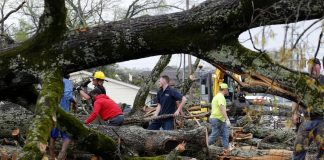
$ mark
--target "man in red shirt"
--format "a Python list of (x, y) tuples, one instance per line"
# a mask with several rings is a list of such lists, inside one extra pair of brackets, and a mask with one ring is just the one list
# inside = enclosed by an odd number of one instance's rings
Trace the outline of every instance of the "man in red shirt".
[(108, 121), (108, 125), (117, 126), (121, 125), (122, 124), (124, 120), (124, 116), (123, 113), (117, 104), (99, 89), (97, 88), (94, 89), (94, 90), (90, 92), (92, 99), (93, 97), (94, 103), (94, 107), (93, 111), (90, 116), (86, 119), (84, 123), (87, 124), (91, 123), (99, 114), (101, 118), (101, 119), (105, 121)]

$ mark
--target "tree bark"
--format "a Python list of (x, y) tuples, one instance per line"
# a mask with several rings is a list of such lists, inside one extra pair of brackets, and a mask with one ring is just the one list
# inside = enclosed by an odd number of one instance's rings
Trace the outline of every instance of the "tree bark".
[[(242, 46), (238, 41), (238, 36), (244, 31), (262, 24), (274, 24), (294, 22), (308, 19), (321, 18), (324, 12), (322, 0), (272, 0), (268, 1), (260, 0), (248, 0), (208, 1), (190, 10), (166, 15), (152, 16), (145, 16), (133, 19), (113, 22), (81, 31), (66, 32), (66, 13), (64, 0), (45, 0), (45, 6), (44, 13), (40, 19), (40, 24), (36, 35), (21, 44), (16, 44), (8, 48), (1, 50), (0, 60), (0, 99), (16, 100), (18, 96), (25, 105), (35, 104), (37, 99), (36, 115), (30, 128), (25, 148), (28, 152), (25, 159), (40, 159), (46, 145), (48, 134), (54, 123), (55, 109), (58, 105), (59, 96), (62, 90), (61, 77), (64, 72), (71, 72), (116, 62), (162, 54), (179, 53), (191, 53), (195, 56), (205, 60), (215, 66), (236, 73), (248, 75), (248, 81), (240, 84), (244, 87), (251, 86), (258, 92), (264, 92), (281, 96), (300, 103), (303, 106), (307, 106), (309, 111), (324, 115), (324, 100), (321, 96), (321, 88), (306, 74), (293, 71), (274, 62), (265, 53), (257, 53)], [(43, 89), (39, 96), (33, 85), (39, 82), (39, 76), (43, 82)], [(111, 155), (115, 148), (114, 144), (104, 153)], [(74, 130), (74, 134), (78, 135), (78, 131)], [(88, 136), (89, 140), (94, 137)]]
[(226, 156), (222, 156), (221, 154), (224, 148), (220, 147), (213, 146), (209, 148), (209, 158), (212, 159), (233, 159), (238, 160), (253, 159), (257, 160), (270, 159), (291, 159), (292, 157), (292, 151), (290, 151), (282, 149), (274, 149), (264, 150), (256, 149), (252, 147), (250, 149), (248, 148), (242, 148), (238, 147), (230, 151), (229, 155)]
[(159, 78), (161, 73), (162, 73), (165, 68), (169, 63), (172, 56), (173, 55), (162, 55), (157, 63), (151, 72), (151, 74), (147, 77), (146, 77), (144, 81), (146, 83), (143, 83), (140, 89), (137, 93), (134, 101), (132, 111), (131, 109), (130, 115), (132, 115), (137, 112), (141, 110), (145, 105), (145, 103), (146, 99), (151, 87), (152, 87)]
[[(54, 45), (49, 45), (54, 52), (50, 55), (65, 55), (60, 64), (64, 64), (65, 71), (70, 72), (106, 64), (138, 58), (161, 54), (182, 52), (191, 53), (196, 56), (209, 62), (214, 65), (236, 73), (245, 73), (258, 80), (259, 92), (266, 92), (282, 96), (295, 101), (300, 101), (303, 106), (316, 106), (310, 109), (318, 111), (323, 110), (323, 99), (319, 98), (320, 92), (315, 84), (307, 84), (306, 81), (310, 81), (309, 76), (292, 71), (271, 61), (269, 57), (264, 54), (255, 53), (245, 48), (238, 43), (238, 38), (239, 34), (248, 29), (263, 24), (276, 24), (309, 19), (319, 18), (323, 16), (323, 8), (319, 4), (324, 3), (320, 0), (309, 1), (305, 0), (300, 1), (294, 0), (274, 0), (265, 2), (260, 0), (247, 1), (231, 0), (229, 1), (208, 1), (190, 10), (171, 14), (151, 17), (145, 16), (133, 19), (109, 23), (104, 25), (92, 28), (88, 28), (82, 32), (73, 31), (67, 34), (60, 42), (52, 43)], [(9, 65), (1, 67), (1, 73), (5, 73), (0, 78), (5, 85), (1, 86), (0, 91), (8, 88), (8, 80), (11, 81), (16, 77), (5, 77), (9, 75), (8, 71)], [(13, 53), (9, 56), (1, 56), (1, 60), (10, 62), (10, 59), (15, 58), (18, 48), (10, 50), (2, 50), (2, 52)], [(33, 65), (42, 67), (42, 63), (37, 61), (38, 56), (35, 54), (31, 57), (20, 54), (26, 59), (35, 59)], [(26, 53), (35, 53), (35, 51), (24, 47), (19, 47)], [(57, 61), (57, 58), (50, 58), (49, 63), (54, 63), (53, 60)], [(23, 68), (29, 68), (26, 63), (22, 63)], [(10, 86), (13, 87), (23, 82), (20, 82)], [(268, 82), (273, 80), (272, 87)], [(287, 14), (289, 17), (283, 19)], [(281, 8), (285, 8), (284, 13)], [(274, 15), (269, 13), (277, 13)], [(250, 21), (254, 15), (254, 19)]]
[(57, 114), (57, 120), (58, 126), (62, 131), (66, 131), (78, 148), (78, 149), (88, 151), (94, 154), (104, 157), (109, 157), (112, 159), (120, 159), (116, 153), (117, 149), (117, 146), (116, 141), (105, 135), (99, 132), (97, 132), (85, 127), (80, 121), (70, 114), (67, 113), (61, 109), (58, 109)]
[(35, 115), (28, 130), (27, 135), (26, 143), (23, 150), (27, 152), (22, 159), (42, 159), (44, 153), (45, 153), (47, 145), (47, 141), (51, 130), (53, 127), (56, 120), (56, 108), (58, 107), (59, 101), (61, 97), (63, 89), (62, 78), (60, 78), (60, 72), (56, 71), (52, 71), (48, 72), (44, 72), (43, 83), (42, 89), (38, 100), (36, 106)]
[[(154, 121), (152, 120), (158, 120), (165, 119), (173, 117), (176, 117), (172, 114), (164, 114), (164, 115), (149, 117), (135, 117), (133, 116), (125, 118), (125, 119), (123, 123), (123, 125), (138, 124)], [(206, 112), (204, 113), (196, 115), (184, 116), (181, 115), (177, 117), (188, 119), (198, 118), (205, 117), (206, 117), (210, 115), (210, 112)]]
[(238, 120), (236, 124), (239, 127), (243, 127), (243, 132), (248, 133), (252, 133), (254, 138), (264, 139), (263, 140), (263, 142), (276, 143), (276, 142), (279, 143), (285, 142), (292, 145), (292, 138), (296, 136), (296, 134), (293, 130), (283, 129), (275, 129), (265, 128), (257, 125), (256, 122), (255, 122), (247, 116), (245, 116)]
[(18, 128), (19, 128), (22, 135), (26, 135), (28, 127), (29, 127), (30, 123), (32, 120), (33, 116), (32, 112), (29, 111), (22, 107), (12, 103), (8, 102), (0, 102), (4, 104), (0, 104), (0, 127), (1, 125), (0, 134), (0, 138), (5, 138), (12, 137), (11, 133), (13, 129)]
[(202, 151), (202, 149), (207, 147), (207, 129), (204, 127), (200, 127), (193, 130), (182, 130), (162, 131), (146, 130), (140, 127), (136, 126), (127, 126), (115, 127), (103, 125), (91, 125), (91, 127), (96, 129), (108, 136), (116, 140), (120, 139), (122, 147), (125, 150), (129, 152), (123, 154), (138, 155), (155, 155), (164, 154), (168, 153), (173, 150), (176, 146), (184, 141), (186, 144), (187, 151), (193, 152), (188, 154), (196, 153)]
[(281, 149), (292, 150), (293, 146), (290, 142), (288, 143), (279, 142), (275, 143), (271, 143), (261, 140), (263, 139), (254, 138), (253, 139), (241, 141), (238, 143), (240, 144), (244, 143), (250, 146), (255, 146), (252, 148), (256, 147), (258, 149)]

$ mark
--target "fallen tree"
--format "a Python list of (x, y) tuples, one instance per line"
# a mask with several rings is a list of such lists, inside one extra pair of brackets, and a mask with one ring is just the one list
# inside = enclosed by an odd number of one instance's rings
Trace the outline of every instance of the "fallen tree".
[(130, 126), (114, 127), (102, 125), (98, 126), (95, 125), (90, 128), (94, 128), (116, 140), (120, 140), (121, 145), (125, 150), (130, 152), (127, 154), (134, 155), (149, 155), (151, 156), (159, 154), (164, 154), (168, 153), (174, 149), (179, 143), (185, 142), (187, 147), (187, 152), (191, 152), (192, 155), (199, 155), (192, 153), (203, 152), (203, 148), (207, 148), (207, 138), (208, 136), (206, 127), (199, 127), (193, 130), (183, 130), (165, 131), (161, 131), (147, 130), (137, 126)]
[[(281, 96), (297, 102), (311, 111), (323, 115), (324, 99), (320, 97), (321, 89), (308, 75), (291, 70), (272, 61), (268, 55), (250, 50), (242, 46), (238, 41), (239, 34), (258, 25), (287, 23), (310, 19), (321, 18), (323, 13), (323, 0), (273, 0), (269, 1), (257, 0), (248, 0), (244, 1), (236, 0), (222, 0), (208, 1), (190, 10), (166, 15), (152, 16), (144, 16), (138, 18), (109, 23), (91, 28), (86, 28), (80, 31), (67, 31), (65, 1), (61, 0), (54, 1), (44, 0), (45, 9), (39, 23), (37, 34), (30, 39), (20, 44), (16, 44), (0, 50), (0, 63), (0, 99), (16, 102), (25, 106), (36, 105), (35, 113), (25, 147), (26, 155), (25, 159), (41, 159), (46, 147), (46, 143), (50, 129), (55, 125), (56, 109), (62, 90), (61, 76), (66, 73), (116, 62), (162, 54), (178, 53), (182, 52), (191, 54), (206, 61), (219, 68), (247, 76), (248, 81), (239, 83), (248, 90), (254, 92), (264, 92)], [(41, 92), (37, 91), (34, 85), (42, 81), (43, 88)], [(93, 151), (100, 148), (87, 148)]]

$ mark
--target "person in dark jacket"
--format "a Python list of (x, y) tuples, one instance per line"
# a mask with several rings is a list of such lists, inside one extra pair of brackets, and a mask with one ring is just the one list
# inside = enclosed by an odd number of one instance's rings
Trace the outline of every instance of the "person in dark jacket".
[[(157, 101), (158, 105), (155, 112), (154, 116), (158, 116), (166, 114), (174, 114), (174, 116), (178, 116), (180, 113), (187, 100), (186, 97), (181, 94), (174, 89), (169, 86), (169, 77), (165, 75), (164, 75), (160, 77), (159, 84), (160, 89), (157, 94)], [(157, 120), (153, 121), (149, 126), (148, 129), (151, 130), (158, 130), (162, 127), (165, 130), (173, 130), (174, 128), (174, 118), (167, 118), (169, 119)], [(177, 106), (177, 101), (179, 105)]]

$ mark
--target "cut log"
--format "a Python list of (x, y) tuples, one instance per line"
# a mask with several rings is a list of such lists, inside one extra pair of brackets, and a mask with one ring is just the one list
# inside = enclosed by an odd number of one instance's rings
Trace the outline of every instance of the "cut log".
[(187, 150), (183, 152), (185, 155), (189, 155), (193, 153), (202, 152), (203, 148), (207, 148), (207, 129), (204, 127), (200, 127), (193, 130), (174, 130), (170, 131), (154, 130), (146, 130), (140, 127), (134, 126), (124, 126), (118, 127), (99, 125), (91, 125), (91, 128), (93, 128), (116, 140), (120, 139), (122, 147), (130, 152), (128, 154), (150, 155), (163, 154), (168, 153), (181, 143), (185, 141)]
[(236, 125), (242, 127), (243, 127), (243, 132), (248, 133), (252, 133), (254, 138), (264, 139), (263, 140), (263, 142), (270, 142), (270, 143), (274, 142), (274, 143), (278, 142), (279, 143), (283, 143), (283, 142), (288, 144), (293, 145), (294, 138), (296, 135), (296, 133), (291, 129), (274, 129), (266, 128), (256, 125), (254, 121), (250, 117), (246, 116), (244, 116), (236, 122)]
[(227, 159), (234, 160), (247, 160), (245, 159), (254, 160), (263, 160), (267, 159), (276, 160), (287, 160), (292, 158), (292, 151), (285, 150), (269, 149), (271, 150), (267, 150), (259, 151), (261, 154), (251, 157), (232, 156), (220, 156), (219, 159), (222, 160), (229, 160)]
[(22, 135), (26, 135), (26, 132), (29, 126), (33, 116), (32, 112), (31, 112), (20, 106), (13, 103), (7, 102), (0, 102), (0, 138), (7, 138), (12, 137), (12, 131), (17, 128), (19, 128), (20, 132)]
[(229, 155), (225, 156), (221, 155), (222, 151), (223, 153), (223, 149), (222, 147), (210, 146), (209, 149), (209, 157), (210, 159), (214, 159), (239, 160), (244, 160), (249, 159), (258, 160), (262, 160), (267, 159), (276, 160), (291, 159), (292, 157), (292, 151), (281, 149), (280, 149), (261, 150), (250, 147), (243, 147), (245, 148), (238, 147), (230, 151)]
[(296, 133), (294, 131), (286, 129), (285, 130), (277, 129), (273, 129), (263, 128), (250, 125), (252, 126), (247, 126), (243, 128), (243, 131), (246, 133), (252, 133), (254, 138), (264, 139), (262, 140), (265, 142), (274, 143), (276, 142), (281, 143), (285, 142), (285, 143), (293, 145), (294, 137), (296, 137)]
[(253, 146), (257, 148), (258, 149), (283, 149), (292, 150), (293, 145), (289, 143), (288, 144), (286, 143), (281, 142), (281, 143), (279, 142), (275, 143), (271, 143), (261, 140), (263, 139), (254, 138), (253, 139), (243, 140), (245, 141), (240, 141), (239, 145), (244, 146)]

